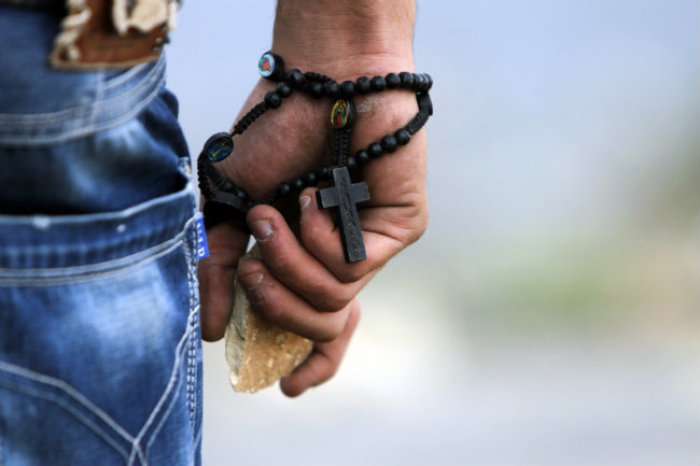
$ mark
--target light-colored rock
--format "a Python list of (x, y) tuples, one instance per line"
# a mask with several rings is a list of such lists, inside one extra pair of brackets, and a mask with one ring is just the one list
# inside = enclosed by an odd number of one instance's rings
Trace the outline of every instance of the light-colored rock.
[[(226, 331), (226, 357), (230, 370), (230, 381), (235, 391), (243, 392), (254, 392), (269, 386), (290, 373), (307, 358), (313, 347), (312, 341), (272, 325), (261, 316), (252, 311), (244, 291), (240, 284), (236, 282), (234, 306), (229, 319)], [(259, 257), (258, 248), (254, 247), (245, 257)]]

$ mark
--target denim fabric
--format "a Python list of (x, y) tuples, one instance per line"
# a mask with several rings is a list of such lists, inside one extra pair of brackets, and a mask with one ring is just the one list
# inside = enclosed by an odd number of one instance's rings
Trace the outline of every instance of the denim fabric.
[(58, 72), (45, 65), (59, 17), (52, 14), (0, 7), (0, 290), (0, 465), (198, 465), (201, 440), (201, 349), (196, 261), (195, 205), (185, 141), (177, 122), (177, 102), (163, 86), (164, 60), (116, 72)]

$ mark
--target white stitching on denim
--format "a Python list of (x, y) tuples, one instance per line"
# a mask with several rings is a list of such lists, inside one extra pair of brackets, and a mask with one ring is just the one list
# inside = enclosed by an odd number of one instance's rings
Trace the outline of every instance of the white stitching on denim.
[(149, 264), (176, 250), (182, 238), (179, 238), (179, 241), (169, 246), (164, 250), (132, 263), (128, 263), (109, 270), (60, 278), (46, 277), (27, 277), (8, 279), (4, 278), (0, 278), (0, 286), (12, 286), (17, 285), (39, 287), (51, 286), (69, 283), (78, 283), (97, 279), (130, 271), (133, 266), (144, 266)]
[[(177, 400), (177, 396), (173, 396), (170, 401), (168, 407), (164, 412), (150, 436), (149, 440), (146, 446), (146, 455), (149, 456), (153, 444), (157, 438), (160, 431), (164, 424), (168, 418)], [(183, 382), (183, 377), (177, 377), (177, 384), (172, 392), (178, 393)], [(187, 333), (190, 334), (189, 330)], [(184, 345), (183, 348), (184, 351)]]
[[(107, 92), (113, 89), (111, 88), (117, 87), (122, 85), (131, 79), (145, 68), (151, 65), (150, 62), (134, 66), (128, 69), (122, 73), (114, 77), (107, 80), (104, 87)], [(164, 54), (161, 54), (154, 66), (154, 70), (160, 68), (164, 65)]]
[(191, 248), (196, 247), (196, 229), (192, 229), (190, 241), (185, 248), (185, 253), (188, 265), (188, 283), (190, 303), (190, 317), (188, 320), (188, 325), (191, 329), (191, 334), (188, 351), (187, 372), (187, 388), (186, 393), (191, 425), (194, 431), (196, 406), (196, 393), (195, 395), (197, 375), (196, 373), (197, 367), (197, 314), (194, 309), (198, 309), (197, 288), (196, 274), (197, 262), (196, 254), (193, 254)]
[[(174, 386), (178, 377), (179, 368), (187, 339), (189, 336), (189, 329), (186, 328), (176, 347), (175, 358), (172, 368), (170, 378), (166, 387), (158, 402), (144, 425), (132, 443), (134, 449), (139, 449), (139, 444), (165, 403), (167, 399), (173, 391)], [(133, 458), (134, 453), (133, 449), (129, 459), (129, 465), (133, 465)], [(143, 466), (147, 466), (147, 460), (142, 460)]]
[[(62, 109), (54, 112), (19, 114), (6, 114), (0, 113), (0, 124), (24, 125), (31, 126), (38, 124), (45, 124), (67, 120), (74, 120), (76, 115), (82, 114), (84, 117), (94, 114), (91, 108), (92, 104), (88, 106), (84, 105)], [(113, 101), (119, 103), (138, 94), (141, 89), (141, 85), (149, 84), (159, 80), (158, 75), (165, 65), (165, 62), (158, 62), (150, 72), (144, 76), (143, 81), (132, 88), (120, 94), (105, 99), (102, 103)], [(106, 91), (111, 91), (114, 86), (110, 85), (104, 86), (103, 81), (101, 78), (99, 86)]]
[(90, 110), (89, 115), (89, 121), (86, 126), (95, 126), (97, 123), (103, 107), (104, 102), (102, 101), (104, 93), (104, 82), (105, 72), (103, 71), (99, 71), (95, 91), (95, 99), (89, 107)]
[[(108, 415), (83, 395), (65, 382), (0, 360), (0, 371), (10, 373), (56, 389), (63, 392), (80, 404), (110, 427), (117, 434), (131, 444), (133, 437)], [(64, 400), (48, 393), (43, 393), (39, 390), (0, 380), (0, 384), (16, 391), (29, 394), (53, 402), (67, 411), (82, 422), (126, 457), (126, 451), (115, 443), (96, 425)]]
[[(57, 284), (82, 282), (121, 272), (136, 265), (146, 265), (168, 254), (179, 247), (186, 233), (182, 231), (176, 236), (158, 245), (141, 252), (103, 263), (81, 266), (51, 269), (50, 275), (71, 272), (75, 275), (68, 277), (36, 276), (37, 273), (46, 271), (46, 269), (0, 269), (0, 273), (11, 271), (22, 271), (33, 272), (35, 276), (23, 276), (19, 274), (12, 278), (0, 277), (0, 286), (15, 285), (19, 284), (33, 286), (52, 286)], [(110, 269), (89, 273), (79, 273), (83, 271), (91, 270), (101, 266)], [(191, 219), (184, 225), (185, 230), (195, 221)], [(158, 252), (161, 248), (167, 248)], [(139, 256), (145, 257), (139, 260)]]
[[(184, 354), (187, 352), (186, 368), (187, 394), (189, 397), (190, 371), (190, 362), (192, 358), (191, 352), (192, 348), (191, 342), (194, 341), (195, 345), (197, 335), (196, 328), (197, 317), (199, 310), (199, 306), (196, 297), (196, 260), (192, 252), (193, 239), (189, 237), (190, 241), (183, 241), (183, 250), (187, 264), (188, 276), (188, 284), (190, 299), (189, 313), (186, 326), (185, 333), (178, 344), (178, 348), (182, 343), (182, 348), (178, 351), (173, 369), (172, 376), (177, 378), (177, 384), (172, 393), (177, 393), (183, 381), (178, 375)], [(170, 400), (168, 408), (164, 411), (158, 423), (151, 433), (146, 448), (146, 456), (149, 457), (151, 448), (164, 424), (173, 408), (177, 400), (177, 396), (172, 396)], [(144, 436), (148, 428), (148, 424), (154, 419), (149, 419), (147, 423), (142, 429), (137, 438)], [(195, 230), (188, 221), (188, 227), (185, 231), (185, 233), (189, 232), (189, 236), (195, 234)], [(196, 365), (196, 346), (194, 356)], [(154, 414), (150, 415), (153, 418)]]
[[(38, 115), (45, 115), (47, 114), (25, 115), (12, 115), (20, 117), (12, 121), (5, 115), (0, 114), (0, 126), (12, 124), (14, 126), (45, 126), (49, 123), (58, 123), (62, 121), (73, 121), (81, 124), (75, 124), (68, 128), (64, 127), (58, 134), (31, 134), (30, 138), (26, 133), (18, 134), (0, 132), (0, 144), (18, 144), (29, 146), (68, 141), (82, 137), (122, 125), (131, 120), (154, 100), (160, 92), (165, 82), (165, 75), (155, 77), (150, 73), (136, 87), (119, 95), (104, 100), (101, 106), (107, 108), (106, 112), (116, 113), (115, 105), (122, 105), (121, 114), (117, 116), (105, 115), (100, 116), (101, 123), (91, 124), (85, 124), (84, 118), (94, 115), (92, 108), (72, 110), (67, 117), (62, 119), (58, 117), (41, 119)], [(117, 102), (109, 107), (105, 104), (111, 101)], [(22, 117), (27, 117), (27, 121), (22, 121)], [(163, 66), (154, 68), (160, 70)]]
[(82, 423), (116, 450), (127, 460), (127, 451), (113, 440), (106, 432), (64, 400), (51, 394), (42, 392), (41, 390), (31, 389), (18, 384), (5, 381), (0, 381), (0, 386), (24, 394), (51, 402), (62, 408)]
[[(158, 208), (168, 207), (175, 201), (184, 201), (191, 202), (195, 189), (194, 184), (190, 182), (178, 191), (159, 197), (154, 198), (133, 206), (114, 212), (112, 211), (89, 214), (70, 214), (53, 217), (51, 217), (51, 225), (58, 225), (70, 224), (72, 226), (77, 223), (92, 223), (96, 221), (128, 221), (129, 218), (141, 214), (146, 214), (150, 213), (151, 209)], [(27, 224), (27, 217), (23, 216), (16, 216), (4, 214), (0, 214), (0, 219), (3, 224), (16, 225)], [(188, 212), (182, 212), (183, 216)]]

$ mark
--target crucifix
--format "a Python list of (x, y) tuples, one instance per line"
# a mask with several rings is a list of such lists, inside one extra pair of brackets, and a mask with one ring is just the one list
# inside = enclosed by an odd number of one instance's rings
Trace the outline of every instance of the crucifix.
[(355, 262), (367, 259), (363, 239), (362, 232), (356, 207), (357, 203), (369, 200), (369, 190), (366, 182), (352, 183), (346, 166), (332, 168), (332, 175), (334, 186), (317, 191), (317, 201), (320, 208), (328, 208), (335, 207), (339, 209), (340, 232), (345, 254), (346, 262)]

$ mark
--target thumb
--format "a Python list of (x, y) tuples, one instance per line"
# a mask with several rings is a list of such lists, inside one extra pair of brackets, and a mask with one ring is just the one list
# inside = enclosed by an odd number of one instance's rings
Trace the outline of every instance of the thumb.
[(249, 237), (246, 228), (242, 223), (233, 221), (225, 221), (207, 229), (207, 239), (211, 256), (200, 262), (198, 272), (200, 290), (202, 337), (208, 341), (215, 341), (223, 338), (230, 311), (233, 305), (234, 283), (238, 261), (245, 252)]

